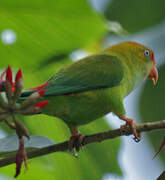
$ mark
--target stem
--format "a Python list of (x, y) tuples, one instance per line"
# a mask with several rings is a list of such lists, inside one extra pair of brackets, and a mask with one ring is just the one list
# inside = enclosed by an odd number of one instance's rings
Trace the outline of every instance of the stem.
[[(84, 139), (84, 143), (82, 144), (86, 145), (91, 143), (100, 142), (106, 140), (115, 138), (126, 135), (127, 136), (132, 134), (132, 132), (130, 128), (125, 129), (127, 130), (121, 132), (121, 130), (119, 129), (111, 130), (103, 132), (85, 136)], [(56, 152), (68, 151), (68, 141), (66, 141), (61, 143), (38, 149), (28, 151), (27, 154), (27, 156), (29, 159), (44, 155)], [(147, 123), (140, 124), (136, 126), (137, 132), (142, 132), (153, 131), (163, 129), (165, 129), (165, 120), (161, 120), (163, 121), (159, 121), (150, 123), (149, 122)], [(15, 162), (15, 154), (0, 160), (0, 167), (3, 167), (11, 164)]]

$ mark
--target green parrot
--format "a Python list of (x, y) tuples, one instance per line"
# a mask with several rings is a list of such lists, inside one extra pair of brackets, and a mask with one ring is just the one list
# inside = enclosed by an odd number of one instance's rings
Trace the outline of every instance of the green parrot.
[(76, 141), (79, 147), (83, 140), (83, 135), (78, 131), (78, 127), (91, 122), (111, 112), (127, 123), (120, 128), (125, 128), (128, 126), (131, 128), (136, 140), (140, 140), (140, 134), (136, 130), (136, 124), (134, 120), (126, 117), (126, 112), (123, 103), (123, 99), (141, 83), (148, 77), (152, 79), (155, 85), (157, 83), (158, 77), (158, 72), (155, 63), (154, 54), (151, 49), (135, 42), (123, 42), (109, 47), (101, 52), (84, 58), (65, 67), (50, 78), (47, 82), (40, 86), (24, 92), (22, 93), (21, 98), (24, 99), (35, 91), (45, 89), (46, 91), (43, 97), (44, 99), (49, 100), (49, 104), (44, 108), (43, 108), (41, 113), (57, 117), (64, 121), (70, 129), (72, 135), (69, 142), (69, 148), (72, 149), (75, 145)]

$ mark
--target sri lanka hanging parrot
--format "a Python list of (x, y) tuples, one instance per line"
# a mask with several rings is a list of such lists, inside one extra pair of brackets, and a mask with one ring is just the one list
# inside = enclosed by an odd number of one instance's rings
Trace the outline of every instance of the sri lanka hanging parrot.
[(40, 86), (24, 92), (23, 93), (20, 100), (28, 97), (32, 92), (43, 89), (47, 90), (42, 98), (49, 100), (49, 104), (44, 108), (42, 109), (42, 113), (51, 116), (58, 117), (66, 123), (70, 130), (72, 135), (69, 142), (69, 149), (72, 149), (76, 143), (78, 148), (82, 144), (83, 136), (78, 130), (79, 126), (89, 123), (111, 112), (127, 123), (121, 127), (124, 128), (129, 126), (134, 134), (136, 140), (140, 140), (140, 134), (136, 130), (136, 124), (134, 120), (126, 117), (126, 112), (123, 103), (123, 99), (141, 83), (148, 77), (152, 79), (154, 84), (156, 84), (158, 79), (158, 72), (155, 64), (154, 53), (150, 48), (135, 42), (124, 42), (111, 46), (99, 53), (84, 58), (65, 67), (50, 78), (47, 82)]

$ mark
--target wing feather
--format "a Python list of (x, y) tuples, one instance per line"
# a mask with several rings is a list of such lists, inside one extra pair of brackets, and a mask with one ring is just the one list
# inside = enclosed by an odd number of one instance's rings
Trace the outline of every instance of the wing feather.
[(47, 91), (46, 90), (45, 96), (52, 96), (66, 94), (76, 93), (80, 92), (93, 90), (101, 88), (105, 88), (112, 87), (116, 86), (120, 84), (123, 78), (124, 73), (124, 69), (122, 63), (117, 57), (106, 54), (98, 54), (100, 55), (96, 55), (90, 56), (70, 65), (65, 68), (64, 68), (57, 73), (48, 81), (49, 85), (45, 87)]

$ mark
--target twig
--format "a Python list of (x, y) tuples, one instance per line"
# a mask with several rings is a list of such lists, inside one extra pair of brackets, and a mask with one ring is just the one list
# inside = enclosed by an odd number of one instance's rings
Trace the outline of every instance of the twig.
[[(83, 144), (85, 145), (96, 142), (100, 142), (106, 140), (115, 138), (126, 135), (127, 136), (132, 134), (132, 132), (129, 127), (124, 131), (122, 131), (119, 129), (112, 130), (95, 134), (85, 136)], [(40, 156), (56, 152), (68, 151), (68, 141), (66, 141), (61, 143), (38, 149), (28, 151), (27, 154), (28, 159), (34, 158)], [(159, 121), (150, 123), (145, 123), (138, 125), (137, 126), (137, 132), (143, 132), (152, 131), (156, 130), (165, 129), (165, 120), (161, 120), (163, 121)], [(0, 160), (0, 167), (3, 167), (11, 164), (14, 163), (15, 159), (15, 154)]]

